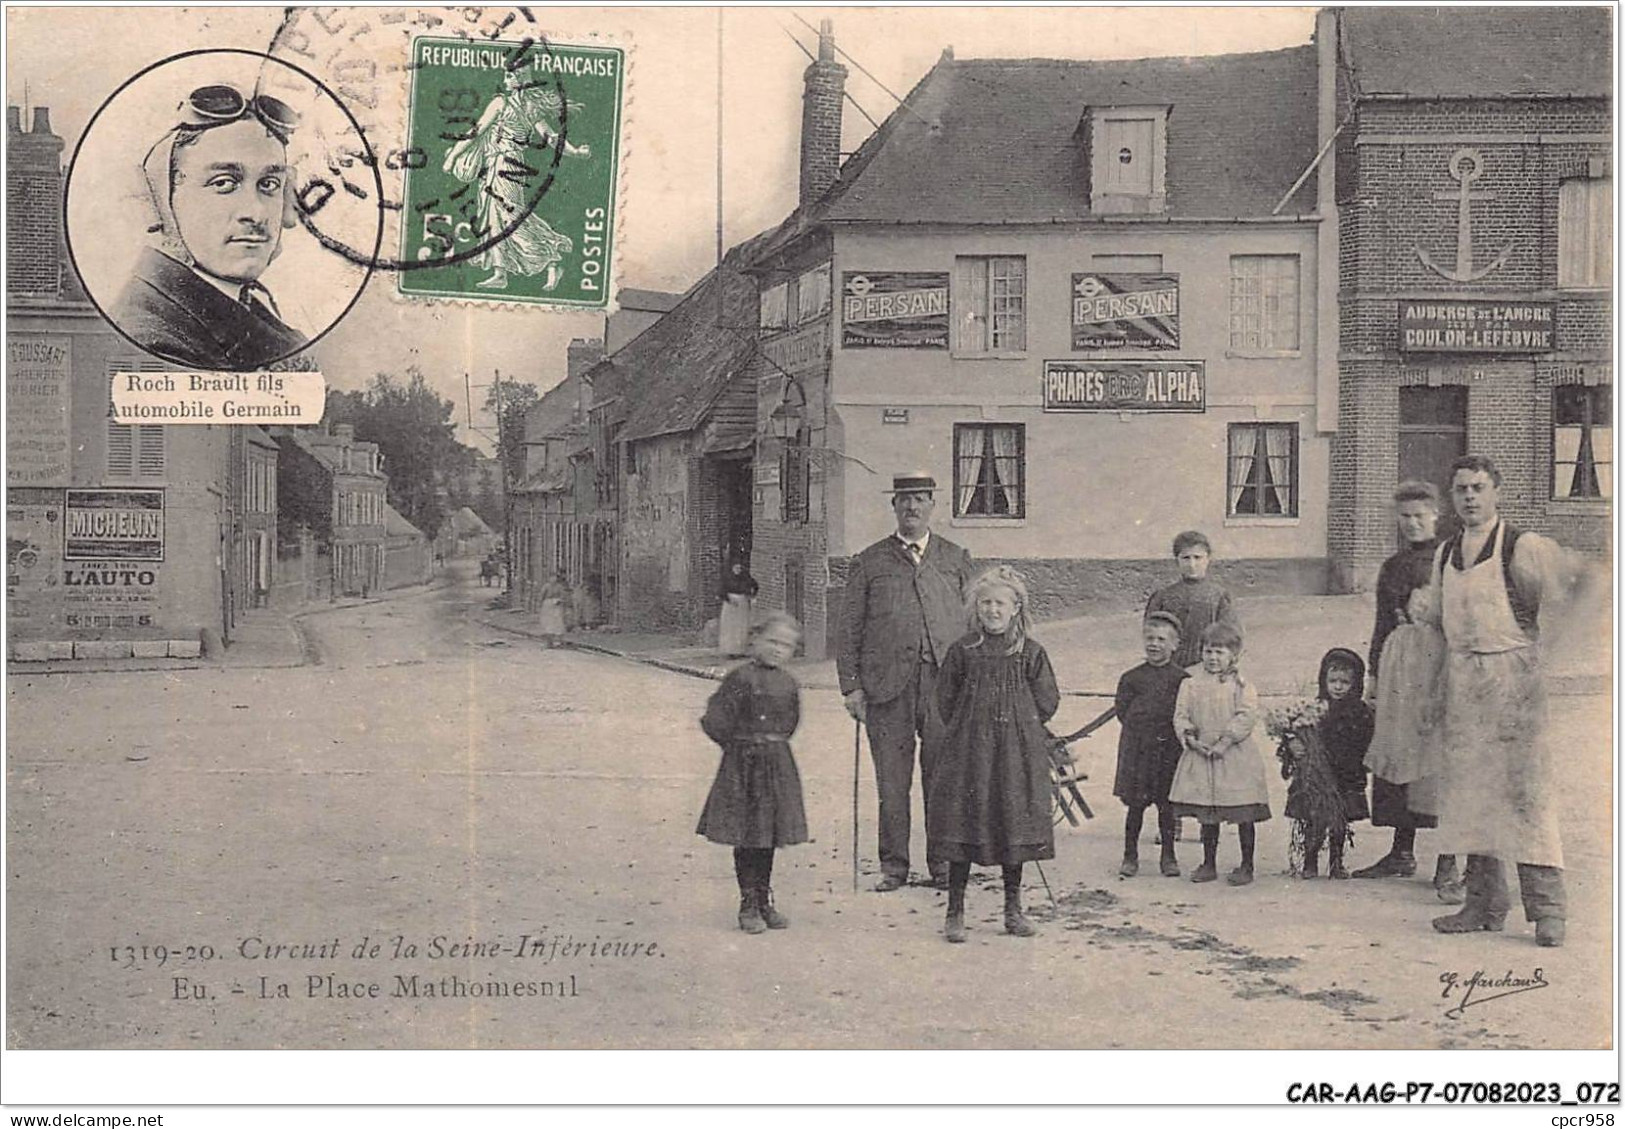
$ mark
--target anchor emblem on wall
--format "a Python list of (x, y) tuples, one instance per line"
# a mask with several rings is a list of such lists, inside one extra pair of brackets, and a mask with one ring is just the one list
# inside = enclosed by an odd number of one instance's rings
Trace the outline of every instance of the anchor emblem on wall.
[(1471, 187), (1483, 174), (1484, 158), (1477, 150), (1462, 147), (1451, 154), (1448, 167), (1451, 177), (1459, 183), (1456, 190), (1435, 193), (1433, 199), (1458, 203), (1456, 262), (1448, 268), (1438, 263), (1427, 250), (1418, 244), (1415, 249), (1423, 265), (1446, 279), (1457, 282), (1472, 282), (1483, 278), (1504, 265), (1514, 249), (1516, 241), (1509, 241), (1489, 263), (1481, 268), (1475, 268), (1473, 257), (1473, 237), (1471, 221), (1471, 202), (1495, 199), (1498, 194), (1490, 191), (1473, 191)]

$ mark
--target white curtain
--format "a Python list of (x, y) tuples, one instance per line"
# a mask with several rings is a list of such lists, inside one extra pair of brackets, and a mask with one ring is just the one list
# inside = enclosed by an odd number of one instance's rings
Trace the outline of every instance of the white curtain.
[(1256, 449), (1257, 427), (1252, 425), (1233, 425), (1229, 431), (1230, 447), (1230, 492), (1228, 512), (1233, 515), (1242, 513), (1240, 504), (1244, 493), (1254, 474), (1253, 460)]
[(971, 505), (981, 478), (983, 455), (983, 436), (981, 427), (968, 426), (955, 428), (955, 454), (958, 473), (958, 491), (956, 514), (961, 515), (972, 513)]
[(989, 429), (993, 445), (995, 478), (996, 483), (990, 491), (997, 490), (1002, 492), (1004, 504), (1001, 508), (990, 495), (988, 499), (989, 512), (1014, 516), (1022, 512), (1020, 506), (1021, 470), (1019, 466), (1017, 429), (1012, 426), (996, 426)]
[(1292, 493), (1293, 489), (1292, 470), (1294, 430), (1291, 426), (1275, 426), (1265, 428), (1264, 433), (1270, 480), (1273, 486), (1275, 505), (1271, 506), (1266, 499), (1261, 499), (1265, 512), (1289, 515), (1294, 512)]
[(990, 347), (988, 332), (989, 328), (988, 260), (977, 258), (961, 258), (957, 261), (959, 292), (953, 296), (958, 338), (954, 344), (956, 349), (967, 352), (986, 352)]

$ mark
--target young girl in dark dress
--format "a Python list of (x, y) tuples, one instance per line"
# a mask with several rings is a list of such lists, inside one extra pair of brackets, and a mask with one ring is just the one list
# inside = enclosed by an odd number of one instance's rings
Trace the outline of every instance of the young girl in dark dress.
[(801, 631), (794, 617), (776, 611), (759, 623), (752, 639), (752, 660), (732, 670), (709, 700), (701, 725), (706, 734), (723, 747), (722, 761), (697, 825), (697, 833), (714, 842), (733, 845), (736, 874), (740, 891), (739, 928), (750, 934), (789, 927), (789, 919), (775, 908), (770, 887), (775, 848), (809, 841), (800, 779), (789, 743), (800, 718), (799, 688), (793, 676), (782, 667), (795, 652)]
[(1302, 878), (1317, 878), (1319, 851), (1324, 842), (1328, 847), (1328, 878), (1345, 879), (1351, 877), (1344, 866), (1344, 851), (1348, 836), (1347, 825), (1367, 819), (1365, 756), (1371, 741), (1374, 723), (1372, 709), (1363, 700), (1365, 663), (1354, 651), (1333, 647), (1322, 659), (1318, 678), (1319, 698), (1328, 706), (1316, 729), (1338, 792), (1330, 819), (1313, 798), (1308, 766), (1301, 757), (1289, 759), (1282, 767), (1290, 780), (1285, 812), (1298, 823), (1295, 832), (1303, 848)]
[(1142, 636), (1147, 661), (1121, 675), (1113, 704), (1121, 727), (1113, 792), (1127, 807), (1124, 831), (1124, 856), (1118, 873), (1125, 878), (1138, 874), (1138, 843), (1146, 807), (1156, 805), (1161, 853), (1160, 874), (1176, 878), (1181, 872), (1173, 849), (1175, 824), (1168, 793), (1183, 749), (1172, 720), (1180, 685), (1189, 675), (1172, 660), (1181, 639), (1179, 618), (1167, 611), (1153, 611), (1145, 619)]
[(1026, 938), (1037, 933), (1020, 906), (1023, 863), (1054, 857), (1048, 722), (1059, 706), (1059, 692), (1045, 649), (1030, 637), (1032, 622), (1026, 583), (1017, 570), (1001, 565), (980, 574), (970, 589), (971, 632), (950, 646), (937, 678), (937, 700), (946, 731), (933, 776), (928, 813), (930, 838), (949, 865), (949, 892), (945, 936), (950, 943), (965, 942), (964, 904), (971, 864), (1003, 867), (1005, 931)]

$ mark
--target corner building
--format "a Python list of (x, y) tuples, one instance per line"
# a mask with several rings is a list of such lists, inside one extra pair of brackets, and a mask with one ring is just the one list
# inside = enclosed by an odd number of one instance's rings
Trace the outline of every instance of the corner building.
[[(761, 288), (758, 412), (753, 568), (766, 600), (803, 617), (809, 654), (824, 652), (852, 556), (894, 528), (885, 490), (893, 473), (923, 468), (940, 483), (933, 528), (984, 561), (1011, 561), (1028, 573), (1041, 615), (1101, 603), (1130, 607), (1176, 575), (1168, 552), (1173, 534), (1194, 526), (1212, 538), (1219, 577), (1240, 593), (1325, 592), (1327, 485), (1336, 401), (1335, 337), (1320, 333), (1335, 317), (1335, 275), (1322, 279), (1328, 197), (1311, 171), (1322, 140), (1316, 45), (1256, 54), (1119, 61), (941, 60), (830, 182), (806, 152), (830, 132), (803, 124), (802, 205), (753, 259)], [(807, 70), (807, 116), (839, 111), (844, 70), (825, 51)]]
[(1337, 116), (1343, 127), (1335, 149), (1340, 245), (1339, 425), (1331, 450), (1329, 545), (1336, 590), (1366, 589), (1395, 543), (1390, 497), (1396, 480), (1422, 477), (1447, 488), (1451, 460), (1466, 452), (1490, 455), (1505, 472), (1500, 508), (1509, 520), (1583, 550), (1605, 552), (1610, 544), (1612, 485), (1612, 192), (1610, 10), (1602, 8), (1360, 8), (1322, 12), (1318, 36), (1337, 43)]

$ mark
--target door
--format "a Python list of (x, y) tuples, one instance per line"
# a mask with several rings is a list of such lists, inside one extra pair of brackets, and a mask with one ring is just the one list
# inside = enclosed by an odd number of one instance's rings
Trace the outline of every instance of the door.
[(1467, 452), (1467, 423), (1468, 389), (1464, 386), (1422, 387), (1401, 387), (1399, 391), (1399, 480), (1416, 479), (1432, 482), (1440, 489), (1441, 501), (1440, 539), (1448, 536), (1458, 528), (1449, 496), (1452, 462)]

